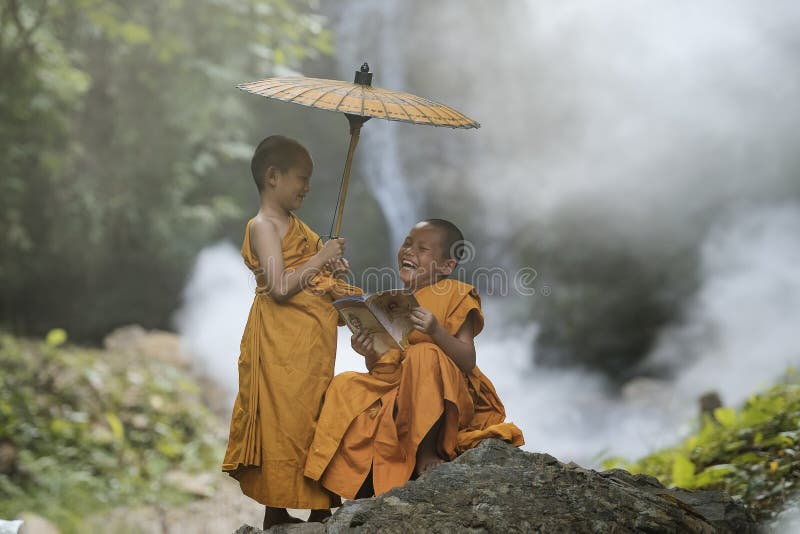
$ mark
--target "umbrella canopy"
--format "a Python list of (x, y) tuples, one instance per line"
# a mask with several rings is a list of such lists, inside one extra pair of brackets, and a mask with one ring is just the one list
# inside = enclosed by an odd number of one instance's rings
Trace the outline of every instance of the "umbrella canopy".
[(338, 206), (331, 232), (331, 237), (339, 235), (353, 155), (357, 145), (362, 125), (372, 117), (415, 124), (467, 129), (480, 127), (479, 123), (446, 105), (407, 93), (373, 86), (368, 64), (364, 63), (356, 73), (354, 82), (302, 77), (280, 77), (240, 84), (237, 88), (265, 97), (345, 114), (350, 124), (351, 139), (339, 193)]
[(437, 102), (406, 93), (369, 85), (335, 80), (299, 77), (280, 77), (242, 84), (238, 86), (242, 90), (270, 98), (316, 108), (364, 117), (378, 118), (421, 125), (441, 126), (455, 128), (476, 128), (480, 126), (477, 122), (450, 107)]

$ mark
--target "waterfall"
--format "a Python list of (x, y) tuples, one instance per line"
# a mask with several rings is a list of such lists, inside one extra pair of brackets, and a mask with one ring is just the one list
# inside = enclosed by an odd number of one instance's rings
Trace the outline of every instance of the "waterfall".
[[(338, 70), (341, 79), (352, 80), (354, 73), (364, 61), (368, 62), (374, 74), (373, 85), (404, 91), (406, 74), (404, 50), (397, 44), (403, 42), (404, 24), (405, 20), (401, 3), (378, 0), (352, 0), (344, 3), (341, 17), (336, 25)], [(394, 253), (402, 242), (411, 226), (418, 221), (418, 212), (414, 196), (403, 171), (398, 132), (399, 124), (388, 121), (375, 119), (367, 122), (362, 130), (354, 165), (358, 179), (364, 179), (371, 193), (380, 206), (390, 232), (390, 248), (388, 252)]]

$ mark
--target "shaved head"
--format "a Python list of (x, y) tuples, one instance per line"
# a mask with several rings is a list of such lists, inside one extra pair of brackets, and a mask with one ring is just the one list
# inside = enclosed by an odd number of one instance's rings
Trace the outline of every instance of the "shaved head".
[(269, 167), (275, 167), (282, 172), (286, 172), (304, 158), (311, 160), (309, 152), (302, 144), (295, 140), (281, 135), (274, 135), (266, 138), (260, 142), (255, 151), (251, 161), (251, 171), (259, 192), (264, 189), (264, 179)]
[(462, 233), (458, 227), (453, 223), (444, 219), (428, 219), (421, 221), (428, 224), (439, 230), (442, 237), (442, 245), (443, 253), (446, 259), (454, 259), (457, 263), (463, 259), (464, 255), (464, 238)]

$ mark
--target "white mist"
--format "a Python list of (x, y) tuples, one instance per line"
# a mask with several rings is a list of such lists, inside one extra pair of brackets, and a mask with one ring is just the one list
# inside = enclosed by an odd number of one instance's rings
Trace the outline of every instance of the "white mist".
[[(476, 340), (479, 367), (492, 379), (506, 407), (508, 417), (524, 431), (527, 450), (544, 451), (561, 459), (596, 466), (602, 457), (620, 455), (632, 459), (676, 442), (696, 418), (698, 396), (711, 389), (718, 391), (727, 405), (735, 405), (760, 388), (767, 387), (790, 366), (800, 363), (795, 334), (800, 318), (800, 206), (790, 204), (746, 212), (713, 230), (704, 244), (702, 256), (702, 286), (694, 298), (687, 302), (685, 320), (664, 330), (650, 360), (668, 362), (677, 377), (671, 382), (639, 382), (627, 388), (622, 396), (609, 391), (602, 376), (577, 370), (538, 368), (533, 363), (532, 349), (537, 326), (510, 327), (510, 302), (498, 297), (485, 299), (486, 328)], [(186, 289), (184, 306), (178, 314), (181, 335), (196, 364), (215, 378), (227, 389), (231, 406), (238, 385), (236, 365), (240, 338), (253, 296), (253, 284), (236, 249), (229, 245), (214, 245), (201, 253)], [(339, 332), (336, 372), (364, 369), (362, 359), (349, 348), (349, 332), (343, 328)]]

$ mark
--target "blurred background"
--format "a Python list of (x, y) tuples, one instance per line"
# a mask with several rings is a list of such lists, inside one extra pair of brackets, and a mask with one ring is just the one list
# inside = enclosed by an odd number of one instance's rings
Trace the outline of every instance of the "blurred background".
[[(0, 518), (29, 511), (56, 518), (67, 531), (90, 514), (47, 509), (77, 483), (93, 496), (117, 479), (118, 491), (96, 510), (141, 503), (158, 529), (174, 531), (186, 516), (170, 516), (153, 496), (169, 491), (179, 473), (215, 470), (237, 384), (238, 343), (255, 286), (239, 255), (245, 222), (257, 211), (257, 196), (248, 167), (253, 148), (264, 136), (281, 132), (306, 144), (316, 162), (311, 192), (298, 215), (322, 235), (329, 231), (348, 140), (347, 121), (338, 114), (275, 102), (235, 90), (239, 82), (290, 74), (349, 80), (364, 60), (371, 65), (376, 85), (410, 92), (448, 104), (482, 123), (480, 130), (458, 131), (371, 120), (363, 126), (342, 231), (355, 277), (370, 267), (393, 267), (396, 246), (420, 217), (448, 218), (460, 226), (476, 253), (459, 274), (482, 293), (488, 326), (477, 339), (478, 364), (497, 386), (509, 416), (525, 432), (526, 448), (595, 467), (614, 455), (631, 460), (678, 443), (697, 429), (700, 396), (716, 394), (714, 407), (738, 408), (755, 393), (785, 382), (800, 357), (795, 337), (800, 318), (800, 131), (800, 6), (787, 0), (761, 4), (744, 0), (555, 2), (550, 0), (460, 1), (169, 0), (128, 3), (117, 0), (1, 0), (0, 15), (0, 328), (4, 332), (0, 438), (12, 460), (0, 470)], [(74, 460), (84, 474), (57, 490), (53, 485), (71, 474), (41, 466), (41, 458)], [(157, 424), (172, 428), (185, 412), (209, 411), (179, 436), (148, 435)], [(342, 330), (336, 370), (363, 368)], [(86, 444), (94, 435), (109, 465), (99, 468)], [(156, 393), (148, 389), (159, 375), (181, 373)], [(514, 283), (519, 272), (536, 273), (524, 293)], [(45, 436), (66, 440), (63, 448), (37, 449)], [(130, 397), (109, 405), (110, 391), (127, 390)], [(119, 458), (138, 468), (119, 476)], [(506, 279), (478, 277), (488, 270), (505, 273)], [(177, 407), (169, 416), (153, 395)], [(230, 512), (234, 529), (248, 512)], [(161, 450), (159, 458), (143, 457), (146, 448)], [(135, 365), (143, 366), (138, 378), (125, 375)], [(211, 497), (219, 483), (204, 481)], [(793, 463), (782, 478), (796, 476)], [(57, 383), (72, 371), (76, 380)]]

